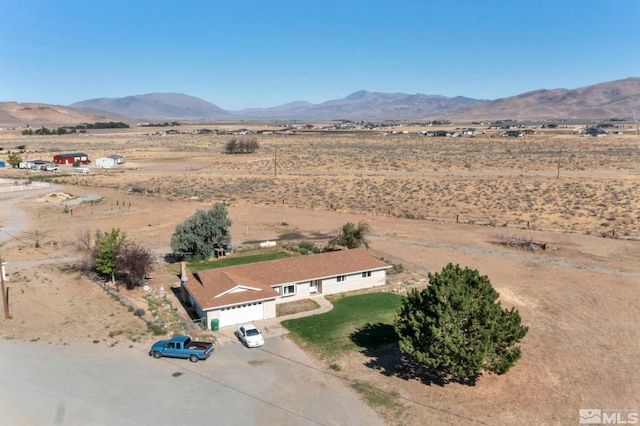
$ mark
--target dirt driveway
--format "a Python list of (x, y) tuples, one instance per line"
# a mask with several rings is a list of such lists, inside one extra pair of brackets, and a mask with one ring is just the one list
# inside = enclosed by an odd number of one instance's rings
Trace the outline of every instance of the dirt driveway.
[[(640, 322), (640, 301), (637, 296), (640, 279), (640, 247), (638, 242), (582, 235), (394, 218), (233, 202), (229, 206), (234, 246), (296, 234), (320, 242), (347, 221), (369, 220), (373, 229), (372, 250), (388, 259), (424, 270), (437, 271), (450, 262), (475, 268), (490, 278), (506, 307), (516, 306), (530, 331), (522, 343), (523, 357), (506, 376), (486, 375), (473, 387), (454, 384), (443, 386), (425, 382), (423, 377), (407, 375), (398, 366), (398, 355), (394, 348), (318, 362), (326, 370), (331, 362), (341, 365), (340, 375), (348, 383), (365, 382), (390, 398), (381, 409), (389, 424), (456, 424), (474, 422), (488, 424), (576, 424), (579, 408), (604, 408), (637, 409), (640, 404), (639, 355), (637, 326)], [(74, 254), (67, 243), (79, 229), (124, 229), (131, 238), (158, 249), (160, 258), (177, 224), (207, 203), (185, 202), (122, 193), (114, 190), (73, 186), (55, 190), (76, 197), (98, 194), (102, 201), (65, 208), (59, 197), (35, 197), (11, 206), (25, 213), (25, 229), (6, 226), (1, 231), (10, 237), (1, 248), (7, 262), (12, 320), (1, 322), (0, 333), (3, 337), (59, 344), (92, 343), (106, 348), (152, 341), (138, 319), (69, 265)], [(526, 251), (498, 244), (512, 234), (547, 244), (547, 250)], [(167, 288), (176, 284), (176, 278), (159, 263), (154, 286)], [(132, 292), (131, 298), (141, 300), (142, 294)]]

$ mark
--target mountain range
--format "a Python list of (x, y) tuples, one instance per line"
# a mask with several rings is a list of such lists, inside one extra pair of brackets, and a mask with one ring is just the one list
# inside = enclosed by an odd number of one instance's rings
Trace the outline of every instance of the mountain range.
[(461, 96), (455, 97), (432, 95), (359, 91), (342, 98), (317, 104), (301, 101), (293, 102), (269, 108), (252, 108), (234, 111), (228, 111), (199, 98), (178, 93), (158, 93), (115, 98), (103, 98), (81, 101), (68, 106), (62, 106), (32, 103), (0, 102), (0, 126), (67, 124), (110, 120), (127, 121), (167, 121), (301, 120), (427, 120), (438, 119), (461, 120), (486, 120), (509, 119), (525, 120), (544, 119), (552, 120), (577, 118), (581, 119), (626, 118), (634, 117), (636, 109), (640, 114), (640, 78), (628, 78), (574, 89), (543, 89), (494, 100), (480, 100)]

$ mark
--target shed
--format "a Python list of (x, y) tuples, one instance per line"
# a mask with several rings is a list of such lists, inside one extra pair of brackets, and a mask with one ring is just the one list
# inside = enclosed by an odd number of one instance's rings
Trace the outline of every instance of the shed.
[(58, 164), (74, 164), (76, 161), (82, 164), (86, 164), (91, 163), (86, 153), (79, 152), (78, 153), (60, 154), (54, 155), (54, 161)]
[(109, 157), (100, 157), (96, 159), (95, 160), (95, 166), (98, 167), (108, 168), (113, 166), (116, 165), (116, 161), (113, 158)]

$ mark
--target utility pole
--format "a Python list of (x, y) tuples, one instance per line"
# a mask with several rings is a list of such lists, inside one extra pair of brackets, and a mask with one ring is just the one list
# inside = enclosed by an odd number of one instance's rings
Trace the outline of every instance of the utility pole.
[(274, 177), (277, 177), (277, 147), (275, 147), (274, 150)]
[(4, 314), (5, 319), (10, 319), (8, 302), (7, 295), (5, 288), (4, 275), (2, 268), (3, 258), (2, 260), (1, 252), (0, 254), (0, 279), (2, 295)]
[(559, 179), (560, 172), (561, 156), (561, 149), (559, 152), (558, 162), (557, 171), (557, 179)]

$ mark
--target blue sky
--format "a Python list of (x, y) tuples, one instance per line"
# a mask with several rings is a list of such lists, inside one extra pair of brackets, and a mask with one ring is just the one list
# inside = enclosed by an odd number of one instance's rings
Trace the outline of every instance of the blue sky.
[(412, 93), (492, 99), (506, 97), (541, 88), (573, 88), (640, 75), (640, 1), (636, 0), (434, 1), (307, 1), (251, 0), (228, 2), (218, 1), (118, 0), (104, 1), (0, 0), (0, 101), (37, 102), (65, 105), (78, 101), (102, 97), (117, 97), (160, 92), (176, 92), (198, 97), (229, 110), (273, 106), (300, 100), (318, 103), (343, 97), (359, 90)]

